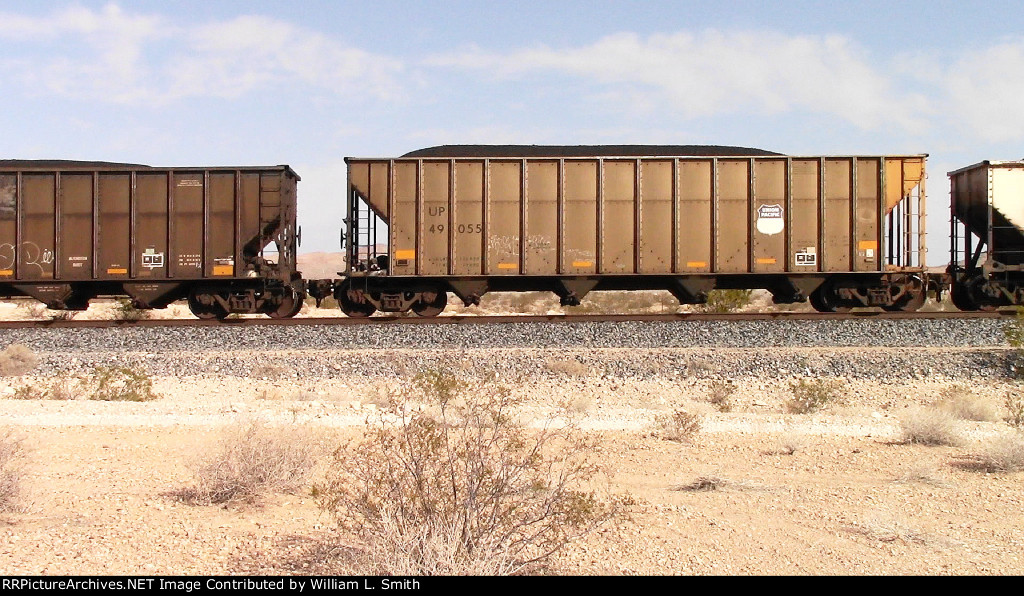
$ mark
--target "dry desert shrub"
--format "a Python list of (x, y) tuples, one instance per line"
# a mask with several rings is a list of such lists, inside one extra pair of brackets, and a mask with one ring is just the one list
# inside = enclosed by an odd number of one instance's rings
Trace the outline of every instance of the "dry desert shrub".
[(422, 373), (397, 395), (392, 406), (371, 418), (364, 438), (337, 449), (326, 483), (317, 488), (323, 509), (333, 515), (341, 527), (362, 539), (359, 573), (417, 575), (517, 574), (533, 571), (575, 539), (613, 518), (622, 502), (601, 497), (592, 487), (599, 470), (591, 460), (596, 446), (575, 427), (548, 424), (539, 429), (527, 428), (516, 422), (516, 410), (523, 404), (508, 388), (490, 380), (459, 378), (441, 370)]
[(840, 385), (836, 382), (823, 379), (800, 379), (790, 383), (790, 389), (792, 396), (783, 403), (784, 412), (795, 414), (806, 414), (819, 411), (829, 404), (837, 400), (837, 393)]
[(1008, 424), (1020, 430), (1024, 429), (1024, 394), (1011, 392), (1007, 392), (1004, 403), (1008, 414), (1005, 419)]
[(655, 433), (658, 437), (675, 442), (690, 442), (701, 429), (701, 415), (679, 408), (670, 414), (659, 417), (655, 420)]
[(781, 454), (792, 455), (806, 447), (808, 443), (808, 439), (806, 435), (798, 433), (794, 431), (788, 431), (779, 436), (778, 441)]
[(195, 470), (196, 482), (194, 486), (178, 492), (177, 496), (185, 502), (202, 505), (229, 503), (255, 504), (270, 493), (292, 491), (302, 486), (315, 466), (320, 454), (320, 448), (310, 433), (294, 427), (271, 427), (258, 422), (251, 422), (240, 427), (229, 430), (224, 433), (213, 456)]
[(77, 380), (61, 376), (47, 379), (39, 379), (16, 388), (11, 398), (22, 400), (51, 400), (64, 401), (77, 399), (81, 389), (80, 384)]
[(939, 478), (935, 467), (928, 464), (921, 463), (912, 466), (897, 478), (896, 477), (895, 482), (902, 483), (918, 483), (941, 487), (947, 487), (951, 486), (949, 483)]
[(17, 376), (26, 374), (35, 368), (38, 363), (38, 357), (27, 347), (21, 344), (10, 344), (0, 352), (0, 376)]
[(999, 419), (998, 407), (991, 401), (971, 393), (968, 388), (962, 385), (954, 385), (943, 390), (938, 405), (959, 419), (978, 421), (995, 421)]
[(0, 432), (0, 511), (9, 511), (16, 508), (18, 499), (21, 493), (24, 452), (21, 439), (15, 437), (8, 428)]
[(569, 359), (565, 360), (561, 359), (548, 358), (545, 362), (545, 368), (549, 371), (556, 374), (574, 377), (585, 377), (593, 374), (593, 369), (585, 364), (574, 359)]
[(585, 415), (593, 412), (596, 407), (594, 400), (590, 396), (580, 395), (582, 396), (577, 396), (568, 401), (565, 407), (571, 412), (580, 415)]
[(708, 401), (720, 412), (729, 412), (733, 409), (732, 397), (736, 390), (735, 384), (727, 381), (716, 381), (711, 386), (708, 393)]
[(992, 472), (1018, 472), (1024, 470), (1024, 434), (1018, 432), (999, 436), (989, 442), (978, 456), (977, 461), (984, 470)]
[(249, 375), (252, 378), (267, 379), (276, 379), (285, 376), (289, 373), (288, 369), (279, 364), (273, 363), (262, 363), (256, 365), (250, 370)]
[(716, 475), (703, 475), (697, 477), (690, 483), (673, 487), (669, 490), (687, 492), (708, 492), (726, 489), (741, 490), (765, 490), (765, 488), (745, 479), (731, 479)]
[(907, 525), (895, 516), (887, 512), (873, 512), (867, 516), (863, 522), (854, 527), (853, 531), (882, 542), (893, 542), (898, 540), (907, 543), (925, 544), (930, 541), (923, 533)]
[(961, 444), (961, 438), (956, 426), (956, 421), (952, 414), (945, 410), (935, 407), (909, 409), (900, 419), (904, 442), (909, 443), (927, 445), (954, 446)]

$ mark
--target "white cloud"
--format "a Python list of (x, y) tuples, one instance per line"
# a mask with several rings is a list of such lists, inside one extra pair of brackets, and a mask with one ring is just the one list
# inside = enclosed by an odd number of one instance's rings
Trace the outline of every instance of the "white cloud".
[(542, 46), (499, 55), (476, 48), (434, 56), (426, 60), (429, 65), (491, 72), (498, 79), (527, 79), (549, 73), (573, 76), (599, 88), (592, 94), (632, 105), (638, 100), (643, 110), (670, 110), (689, 119), (745, 111), (764, 114), (803, 110), (835, 115), (865, 130), (894, 125), (913, 131), (926, 127), (929, 102), (923, 95), (898, 89), (890, 77), (869, 62), (869, 56), (854, 43), (842, 36), (791, 36), (768, 32), (725, 32), (710, 30), (697, 34), (683, 32), (642, 37), (632, 33), (613, 34), (587, 46), (559, 49)]
[(1024, 139), (1024, 111), (1020, 107), (1024, 93), (1024, 40), (1003, 41), (991, 47), (961, 53), (959, 58), (948, 67), (942, 79), (946, 112), (955, 118), (953, 123), (961, 130), (961, 134), (993, 142)]
[(190, 97), (236, 97), (259, 90), (289, 89), (300, 83), (339, 94), (357, 85), (361, 93), (388, 100), (400, 92), (396, 76), (403, 64), (394, 59), (351, 48), (327, 36), (270, 17), (244, 16), (225, 21), (193, 25), (170, 20), (164, 16), (128, 14), (115, 4), (109, 4), (97, 11), (79, 7), (66, 8), (40, 18), (0, 13), (0, 39), (22, 56), (0, 62), (0, 69), (32, 93), (50, 92), (61, 96), (127, 104), (163, 103)]

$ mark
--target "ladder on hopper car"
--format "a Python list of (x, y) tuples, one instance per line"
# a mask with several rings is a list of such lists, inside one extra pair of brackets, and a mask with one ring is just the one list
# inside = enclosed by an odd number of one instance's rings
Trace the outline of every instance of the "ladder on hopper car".
[[(387, 269), (387, 262), (386, 256), (388, 249), (386, 245), (382, 252), (378, 247), (378, 239), (383, 238), (387, 243), (387, 234), (377, 229), (383, 226), (383, 221), (372, 209), (356, 192), (352, 191), (350, 202), (351, 210), (345, 222), (350, 228), (348, 236), (353, 244), (349, 248), (350, 267), (357, 271), (367, 271)], [(343, 229), (343, 240), (345, 232)]]

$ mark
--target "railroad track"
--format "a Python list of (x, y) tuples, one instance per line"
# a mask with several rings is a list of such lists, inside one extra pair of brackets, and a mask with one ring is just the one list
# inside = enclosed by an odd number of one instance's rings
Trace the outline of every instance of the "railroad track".
[(430, 317), (398, 316), (375, 316), (367, 318), (333, 317), (303, 317), (287, 319), (273, 319), (265, 317), (242, 317), (219, 320), (181, 319), (90, 320), (34, 320), (0, 321), (0, 329), (59, 328), (154, 327), (203, 326), (244, 326), (389, 325), (426, 325), (475, 324), (616, 322), (635, 321), (665, 322), (684, 321), (729, 321), (873, 319), (878, 320), (931, 319), (975, 319), (1008, 318), (1016, 315), (1016, 310), (1004, 309), (990, 312), (913, 312), (857, 311), (845, 313), (793, 312), (691, 313), (633, 315), (627, 314), (545, 315), (499, 315), (493, 316), (461, 315)]

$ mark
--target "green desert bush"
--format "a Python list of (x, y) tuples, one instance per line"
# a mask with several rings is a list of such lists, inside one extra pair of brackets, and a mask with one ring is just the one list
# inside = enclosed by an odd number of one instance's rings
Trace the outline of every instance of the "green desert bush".
[(751, 300), (752, 290), (734, 289), (716, 289), (708, 292), (707, 302), (704, 307), (707, 312), (716, 313), (724, 313), (736, 311), (748, 305)]
[(592, 487), (599, 470), (590, 460), (595, 445), (573, 426), (550, 425), (529, 429), (515, 419), (522, 402), (507, 387), (490, 380), (457, 377), (447, 372), (434, 370), (420, 374), (371, 420), (364, 438), (337, 449), (326, 482), (318, 488), (323, 509), (336, 517), (339, 526), (362, 539), (363, 572), (374, 574), (420, 575), (513, 574), (535, 570), (572, 541), (613, 517), (618, 509), (616, 500), (603, 498)]
[(126, 365), (115, 365), (109, 366), (99, 365), (94, 368), (91, 377), (84, 380), (85, 390), (88, 399), (104, 401), (129, 401), (142, 402), (156, 399), (160, 396), (154, 392), (152, 379), (145, 371), (135, 367)]
[(837, 382), (824, 379), (805, 379), (801, 378), (790, 383), (791, 396), (783, 404), (783, 408), (787, 413), (800, 414), (813, 413), (836, 401), (839, 386)]

